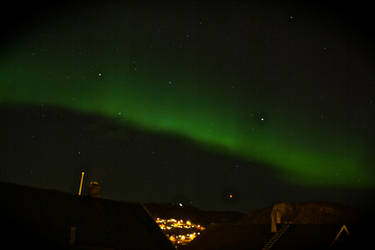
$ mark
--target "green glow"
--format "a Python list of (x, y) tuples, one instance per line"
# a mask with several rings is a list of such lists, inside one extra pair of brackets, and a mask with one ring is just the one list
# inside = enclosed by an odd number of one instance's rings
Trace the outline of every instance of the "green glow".
[[(303, 125), (309, 122), (296, 117), (288, 117), (284, 114), (274, 110), (272, 106), (258, 96), (248, 94), (246, 98), (235, 91), (230, 92), (225, 85), (225, 79), (220, 82), (215, 82), (206, 75), (181, 71), (178, 67), (166, 66), (164, 72), (157, 72), (150, 69), (139, 69), (137, 73), (130, 70), (126, 62), (112, 67), (111, 61), (103, 64), (100, 70), (90, 68), (92, 58), (72, 58), (65, 48), (54, 49), (53, 45), (48, 44), (48, 48), (53, 51), (53, 57), (44, 55), (32, 56), (26, 46), (16, 46), (0, 63), (0, 101), (22, 103), (44, 103), (107, 116), (124, 123), (130, 122), (145, 129), (179, 135), (195, 141), (203, 147), (220, 153), (229, 154), (265, 164), (275, 169), (275, 173), (286, 182), (310, 186), (373, 187), (374, 183), (365, 143), (359, 138), (345, 134), (345, 130), (321, 125), (308, 127)], [(267, 117), (265, 121), (260, 121), (259, 110), (267, 110)]]

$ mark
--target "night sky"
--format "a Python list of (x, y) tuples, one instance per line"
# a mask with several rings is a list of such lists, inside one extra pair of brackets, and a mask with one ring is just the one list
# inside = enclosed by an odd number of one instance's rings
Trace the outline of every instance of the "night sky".
[(275, 2), (251, 1), (232, 1), (221, 3), (196, 1), (151, 3), (135, 1), (124, 3), (107, 1), (100, 3), (88, 4), (67, 3), (51, 6), (40, 3), (8, 7), (8, 16), (2, 17), (3, 33), (0, 61), (0, 111), (1, 127), (0, 180), (10, 182), (77, 193), (81, 170), (87, 172), (88, 179), (98, 179), (103, 184), (103, 198), (148, 202), (181, 202), (202, 208), (221, 210), (228, 209), (244, 211), (269, 205), (279, 201), (305, 201), (314, 200), (333, 201), (356, 206), (367, 206), (371, 201), (375, 186), (374, 153), (375, 99), (374, 42), (368, 8), (360, 4), (353, 6), (334, 1), (330, 5), (308, 0), (305, 5), (292, 1)]

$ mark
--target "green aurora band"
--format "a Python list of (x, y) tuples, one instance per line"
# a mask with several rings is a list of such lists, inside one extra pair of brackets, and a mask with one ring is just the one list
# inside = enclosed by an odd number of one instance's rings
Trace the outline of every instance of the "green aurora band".
[[(144, 129), (177, 135), (194, 141), (207, 150), (238, 157), (270, 166), (281, 179), (288, 183), (306, 186), (356, 188), (374, 188), (374, 180), (370, 167), (366, 143), (359, 137), (345, 133), (345, 130), (309, 123), (309, 119), (298, 118), (298, 112), (294, 115), (276, 111), (273, 104), (269, 104), (258, 96), (252, 98), (246, 97), (237, 92), (229, 92), (224, 86), (225, 79), (217, 81), (202, 73), (193, 73), (183, 69), (184, 65), (168, 65), (163, 73), (149, 65), (139, 66), (136, 72), (128, 66), (129, 57), (109, 63), (108, 51), (101, 52), (106, 56), (79, 56), (72, 54), (69, 46), (64, 47), (63, 42), (57, 46), (47, 40), (43, 46), (48, 48), (48, 52), (39, 52), (35, 55), (31, 55), (32, 41), (24, 42), (16, 45), (0, 58), (0, 102), (30, 104), (38, 104), (53, 105), (108, 117), (124, 124), (130, 123)], [(152, 55), (154, 64), (166, 62), (165, 57)], [(260, 122), (261, 113), (266, 113), (265, 120)], [(145, 54), (143, 61), (150, 61)], [(167, 83), (171, 78), (173, 83)], [(126, 56), (126, 51), (121, 53)]]

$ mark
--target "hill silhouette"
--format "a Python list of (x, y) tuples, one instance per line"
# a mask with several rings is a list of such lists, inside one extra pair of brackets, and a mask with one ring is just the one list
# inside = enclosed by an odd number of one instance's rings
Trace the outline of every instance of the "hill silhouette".
[[(327, 202), (312, 201), (308, 202), (304, 202), (294, 203), (295, 209), (293, 223), (298, 224), (332, 224), (359, 223), (360, 219), (360, 214), (363, 213), (359, 209), (332, 202)], [(248, 224), (270, 224), (271, 222), (270, 215), (273, 207), (266, 207), (266, 208), (250, 211), (241, 221), (241, 223)]]

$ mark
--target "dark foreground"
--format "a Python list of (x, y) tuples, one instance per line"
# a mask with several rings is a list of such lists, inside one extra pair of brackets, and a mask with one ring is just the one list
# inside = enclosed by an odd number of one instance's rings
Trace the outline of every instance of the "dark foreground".
[[(230, 250), (263, 249), (274, 235), (270, 230), (270, 214), (271, 208), (267, 208), (246, 214), (237, 212), (216, 212), (202, 211), (194, 207), (179, 208), (173, 205), (159, 204), (146, 204), (121, 202), (98, 198), (80, 197), (71, 194), (50, 190), (44, 190), (6, 183), (0, 183), (0, 187), (2, 191), (2, 202), (1, 211), (3, 232), (1, 237), (3, 246), (12, 246), (3, 249), (22, 249), (26, 248), (47, 249), (175, 249), (153, 219), (159, 216), (191, 219), (204, 225), (207, 229), (187, 246), (180, 246), (179, 249), (204, 250), (213, 250), (226, 249)], [(285, 227), (284, 231), (273, 243), (270, 249), (356, 249), (371, 243), (373, 222), (367, 211), (361, 213), (355, 210), (332, 204), (314, 203), (299, 204), (299, 218), (294, 224), (287, 226), (280, 225), (280, 230)], [(328, 207), (331, 214), (317, 213)]]

